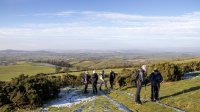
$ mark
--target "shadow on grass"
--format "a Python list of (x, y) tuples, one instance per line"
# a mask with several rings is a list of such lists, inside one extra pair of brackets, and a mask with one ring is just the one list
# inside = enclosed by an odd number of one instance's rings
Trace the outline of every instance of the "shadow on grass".
[[(131, 88), (138, 88), (134, 85), (129, 85), (131, 86), (125, 86), (120, 89), (124, 91), (125, 91)], [(150, 84), (147, 84), (146, 87), (150, 86)], [(145, 87), (145, 85), (142, 85), (142, 87)]]
[(120, 89), (122, 90), (126, 90), (134, 87), (136, 86), (126, 86), (122, 88)]
[(160, 98), (161, 100), (167, 98), (180, 95), (186, 93), (198, 90), (200, 90), (200, 86), (194, 86), (196, 87), (192, 87), (179, 92), (175, 93), (174, 94), (161, 97)]

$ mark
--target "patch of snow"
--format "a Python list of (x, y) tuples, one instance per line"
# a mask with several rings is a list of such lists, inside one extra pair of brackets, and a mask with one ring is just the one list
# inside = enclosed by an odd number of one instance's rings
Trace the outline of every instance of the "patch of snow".
[(195, 79), (199, 77), (200, 76), (196, 76), (196, 77), (191, 78), (194, 79)]
[(48, 112), (48, 108), (41, 108), (39, 112)]
[(185, 73), (183, 77), (181, 78), (186, 79), (194, 79), (198, 77), (199, 77), (200, 71), (193, 71), (195, 72), (191, 72)]
[(94, 96), (93, 95), (88, 93), (89, 94), (83, 94), (81, 89), (79, 88), (80, 89), (76, 88), (67, 87), (62, 89), (61, 90), (61, 91), (58, 98), (50, 101), (48, 102), (46, 102), (48, 103), (43, 106), (48, 107), (48, 106), (57, 107), (70, 107), (77, 104), (84, 103), (91, 101), (96, 97)]

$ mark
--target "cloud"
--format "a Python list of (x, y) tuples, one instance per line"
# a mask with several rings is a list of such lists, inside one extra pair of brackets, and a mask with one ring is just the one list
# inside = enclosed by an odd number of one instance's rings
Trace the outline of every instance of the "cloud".
[(76, 14), (78, 12), (74, 11), (61, 11), (63, 12), (50, 13), (38, 13), (31, 15), (34, 16), (69, 16), (73, 14)]
[[(43, 17), (50, 16), (62, 18), (66, 21), (59, 22), (51, 22), (47, 23), (37, 23), (37, 21), (33, 21), (33, 23), (25, 23), (20, 26), (12, 27), (8, 28), (0, 27), (0, 35), (1, 43), (12, 39), (17, 41), (25, 41), (33, 45), (37, 42), (37, 45), (41, 43), (46, 40), (50, 40), (45, 44), (50, 47), (53, 42), (62, 43), (63, 46), (67, 46), (73, 43), (77, 43), (81, 46), (85, 44), (91, 44), (91, 46), (95, 45), (103, 48), (107, 48), (103, 45), (99, 45), (103, 43), (115, 42), (123, 46), (132, 47), (136, 47), (144, 42), (148, 44), (153, 44), (161, 46), (163, 45), (159, 43), (163, 43), (164, 46), (169, 47), (168, 45), (173, 42), (176, 42), (176, 46), (181, 47), (186, 45), (191, 46), (198, 47), (197, 41), (200, 41), (200, 12), (187, 13), (183, 15), (175, 16), (150, 16), (129, 14), (110, 12), (81, 11), (61, 11), (63, 12), (49, 13), (38, 13), (31, 16)], [(112, 47), (120, 48), (120, 46), (109, 46)], [(11, 46), (8, 42), (7, 46)], [(5, 43), (4, 46), (5, 49)]]

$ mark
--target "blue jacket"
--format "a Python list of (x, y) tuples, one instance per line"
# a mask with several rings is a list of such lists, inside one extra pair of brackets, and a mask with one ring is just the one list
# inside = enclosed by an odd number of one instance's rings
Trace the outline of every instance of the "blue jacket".
[(155, 73), (153, 71), (148, 78), (147, 77), (148, 81), (150, 81), (152, 86), (160, 86), (160, 84), (163, 80), (163, 78), (160, 72), (159, 71), (157, 75), (153, 74)]

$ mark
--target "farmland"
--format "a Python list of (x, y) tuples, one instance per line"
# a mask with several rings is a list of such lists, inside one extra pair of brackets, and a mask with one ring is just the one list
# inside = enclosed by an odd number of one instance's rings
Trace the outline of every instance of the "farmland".
[(4, 66), (0, 66), (0, 80), (7, 81), (11, 79), (12, 78), (19, 76), (21, 74), (30, 75), (34, 75), (40, 73), (52, 73), (56, 70), (52, 67), (44, 66), (35, 64), (33, 63), (24, 62), (20, 62), (18, 63), (17, 63), (13, 65)]

